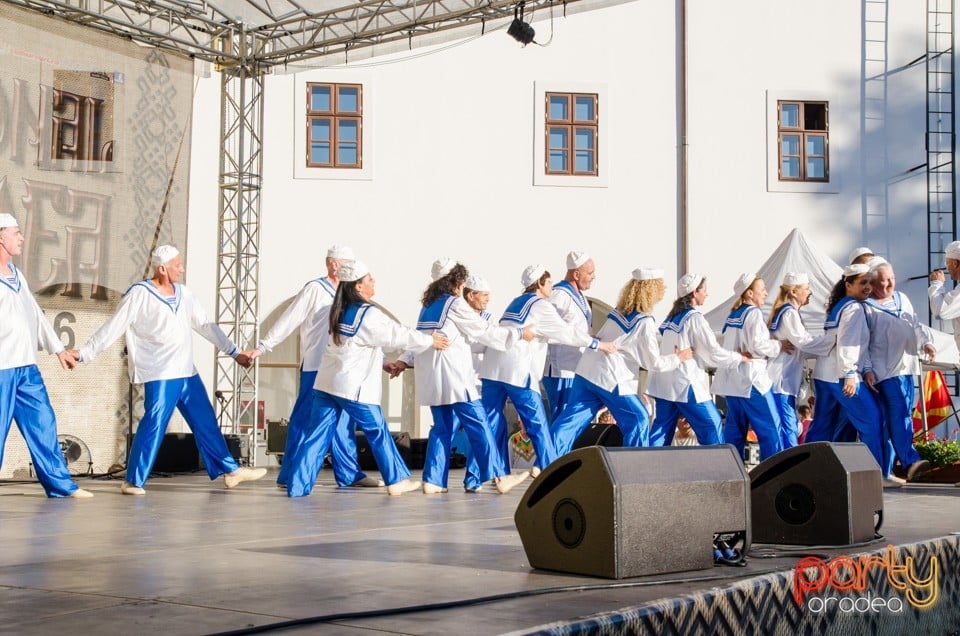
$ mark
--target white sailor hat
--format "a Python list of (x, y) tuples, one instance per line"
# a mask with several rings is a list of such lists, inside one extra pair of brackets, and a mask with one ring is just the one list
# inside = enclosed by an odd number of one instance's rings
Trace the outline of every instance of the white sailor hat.
[(570, 251), (566, 258), (566, 265), (568, 270), (573, 270), (577, 269), (586, 263), (590, 258), (588, 253), (580, 251)]
[(432, 264), (431, 273), (432, 280), (436, 281), (450, 273), (456, 264), (455, 260), (449, 257), (441, 257)]
[(355, 260), (355, 255), (353, 250), (349, 246), (345, 246), (334, 244), (327, 250), (327, 258), (342, 260)]
[(339, 280), (343, 282), (351, 282), (360, 280), (369, 273), (369, 269), (362, 261), (356, 260), (351, 260), (341, 265), (339, 272)]
[(679, 280), (677, 292), (679, 297), (685, 296), (696, 290), (704, 279), (705, 278), (701, 275), (692, 272), (683, 275)]
[(6, 213), (0, 213), (0, 228), (19, 227), (17, 220), (10, 214)]
[(809, 277), (807, 273), (803, 272), (787, 272), (784, 277), (782, 285), (787, 286), (809, 285)]
[(661, 268), (652, 268), (638, 267), (632, 271), (632, 278), (640, 281), (660, 279), (664, 278), (664, 270)]
[(467, 278), (465, 285), (465, 288), (472, 291), (483, 292), (490, 292), (491, 290), (489, 283), (485, 278), (476, 275), (472, 275)]
[(757, 277), (755, 273), (742, 273), (735, 282), (733, 286), (733, 290), (737, 296), (741, 296), (751, 285)]
[(161, 245), (154, 250), (151, 256), (151, 264), (155, 267), (166, 264), (180, 254), (179, 250), (172, 245)]
[(524, 289), (537, 282), (546, 271), (546, 268), (541, 264), (527, 266), (522, 272), (521, 283)]

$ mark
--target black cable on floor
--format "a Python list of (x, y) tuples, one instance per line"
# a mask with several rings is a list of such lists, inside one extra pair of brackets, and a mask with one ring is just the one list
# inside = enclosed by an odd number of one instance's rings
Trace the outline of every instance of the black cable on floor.
[[(534, 589), (481, 597), (444, 602), (364, 611), (322, 615), (209, 634), (206, 636), (239, 636), (330, 622), (362, 619), (466, 607), (488, 603), (559, 593), (592, 591), (711, 581), (735, 579), (743, 579), (745, 575), (742, 570), (737, 570), (738, 574), (705, 576), (628, 582), (610, 583), (595, 585), (582, 585)], [(759, 576), (779, 571), (779, 569), (773, 568), (751, 573), (748, 576)]]

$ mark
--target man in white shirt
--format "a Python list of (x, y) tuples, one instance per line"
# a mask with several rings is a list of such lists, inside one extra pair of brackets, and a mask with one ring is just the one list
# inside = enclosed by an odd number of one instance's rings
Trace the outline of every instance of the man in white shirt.
[[(592, 315), (589, 303), (583, 292), (589, 289), (596, 276), (595, 262), (587, 253), (580, 251), (570, 251), (566, 258), (567, 273), (562, 281), (554, 285), (549, 300), (556, 308), (564, 322), (573, 326), (576, 331), (585, 335), (591, 335), (591, 327)], [(546, 393), (550, 409), (549, 420), (553, 422), (566, 404), (569, 399), (574, 380), (576, 367), (583, 352), (583, 348), (559, 344), (551, 344), (548, 348), (542, 383)]]
[(266, 469), (241, 468), (231, 454), (220, 430), (212, 404), (193, 362), (192, 349), (192, 330), (196, 331), (226, 354), (233, 356), (241, 364), (249, 367), (250, 361), (213, 321), (209, 320), (189, 290), (178, 283), (185, 270), (180, 252), (172, 245), (161, 245), (151, 255), (153, 278), (133, 284), (125, 293), (112, 317), (78, 350), (69, 351), (77, 361), (88, 363), (125, 333), (131, 382), (144, 384), (145, 411), (136, 431), (127, 462), (127, 479), (121, 484), (121, 493), (128, 495), (145, 495), (143, 485), (149, 476), (174, 409), (178, 409), (191, 429), (210, 479), (224, 475), (225, 487), (232, 488), (244, 481), (257, 480), (265, 475)]
[[(300, 332), (301, 363), (298, 395), (289, 419), (283, 458), (291, 458), (303, 442), (312, 407), (313, 389), (319, 367), (329, 339), (329, 313), (339, 281), (339, 271), (342, 264), (355, 259), (354, 251), (348, 246), (333, 245), (328, 250), (326, 260), (327, 276), (308, 281), (266, 335), (259, 342), (257, 348), (244, 352), (253, 360), (275, 348), (299, 326)], [(385, 485), (382, 481), (367, 476), (361, 469), (357, 457), (355, 427), (344, 410), (334, 432), (331, 454), (336, 483), (341, 487), (350, 486), (376, 487)], [(284, 462), (276, 480), (279, 486), (286, 486), (290, 463)]]
[[(928, 294), (932, 311), (935, 318), (952, 321), (954, 337), (960, 348), (960, 287), (948, 292), (945, 287), (945, 275), (943, 270), (937, 270), (930, 274), (931, 283), (928, 290)], [(960, 241), (953, 241), (945, 247), (946, 259), (946, 270), (954, 282), (960, 280)]]
[(65, 369), (74, 369), (75, 361), (65, 350), (30, 291), (25, 278), (12, 262), (12, 258), (21, 254), (24, 239), (16, 219), (10, 214), (0, 213), (0, 461), (11, 424), (15, 419), (27, 446), (38, 478), (48, 497), (90, 498), (93, 494), (81, 488), (71, 479), (57, 439), (56, 419), (43, 380), (36, 363), (40, 341), (48, 352), (56, 355)]

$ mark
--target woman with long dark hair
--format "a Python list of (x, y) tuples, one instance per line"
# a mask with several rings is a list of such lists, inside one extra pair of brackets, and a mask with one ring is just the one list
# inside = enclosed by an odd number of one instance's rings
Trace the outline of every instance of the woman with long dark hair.
[(721, 367), (733, 366), (746, 359), (743, 355), (729, 351), (720, 346), (700, 309), (708, 295), (706, 279), (697, 273), (686, 273), (678, 282), (678, 297), (666, 319), (660, 326), (661, 339), (660, 348), (661, 355), (668, 355), (677, 350), (692, 348), (695, 355), (672, 370), (651, 372), (646, 392), (655, 398), (655, 416), (650, 435), (650, 446), (671, 445), (678, 418), (683, 415), (694, 430), (701, 445), (722, 444), (720, 415), (712, 399), (704, 366)]
[(664, 371), (672, 370), (693, 356), (690, 348), (662, 355), (656, 326), (652, 313), (653, 307), (663, 299), (666, 289), (661, 268), (636, 268), (622, 289), (615, 309), (611, 311), (597, 335), (616, 344), (617, 353), (606, 355), (590, 349), (584, 352), (577, 366), (569, 400), (551, 426), (557, 453), (561, 456), (571, 450), (575, 441), (602, 407), (606, 406), (623, 433), (625, 446), (637, 447), (649, 445), (650, 416), (638, 394), (640, 369)]
[(509, 464), (504, 464), (491, 432), (475, 381), (470, 343), (481, 343), (490, 350), (506, 350), (518, 341), (531, 341), (535, 334), (531, 328), (503, 327), (490, 324), (468, 305), (461, 295), (469, 274), (466, 267), (447, 257), (434, 262), (431, 273), (433, 280), (423, 293), (417, 329), (422, 332), (438, 331), (448, 337), (449, 345), (445, 350), (427, 349), (415, 355), (406, 352), (399, 362), (399, 369), (414, 366), (418, 399), (421, 405), (430, 407), (433, 423), (428, 439), (423, 475), (423, 492), (428, 495), (446, 492), (453, 437), (462, 424), (470, 444), (471, 469), (480, 483), (492, 479), (498, 492), (504, 494), (526, 478), (527, 473), (511, 475)]
[(814, 371), (816, 402), (813, 421), (805, 436), (805, 443), (820, 441), (833, 441), (838, 428), (843, 424), (845, 416), (859, 434), (860, 441), (868, 447), (879, 465), (883, 465), (881, 433), (882, 420), (876, 395), (863, 382), (863, 374), (870, 370), (869, 350), (870, 334), (863, 304), (870, 296), (872, 290), (868, 265), (854, 264), (844, 268), (842, 277), (833, 288), (826, 307), (825, 334), (833, 337), (834, 345), (827, 354), (818, 358)]
[(316, 378), (310, 422), (301, 446), (287, 461), (291, 462), (287, 491), (290, 498), (309, 495), (331, 443), (331, 439), (342, 412), (346, 411), (364, 432), (389, 494), (396, 495), (420, 488), (420, 481), (410, 480), (410, 474), (389, 432), (381, 407), (383, 350), (423, 351), (430, 348), (445, 349), (448, 341), (439, 331), (427, 334), (399, 325), (370, 302), (375, 292), (375, 280), (361, 261), (349, 261), (340, 268), (340, 282), (330, 310), (330, 341)]

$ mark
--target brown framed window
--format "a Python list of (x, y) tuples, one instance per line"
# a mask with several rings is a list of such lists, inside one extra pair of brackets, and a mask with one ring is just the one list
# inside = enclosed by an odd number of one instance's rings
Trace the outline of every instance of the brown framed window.
[(808, 181), (825, 182), (829, 181), (829, 151), (828, 102), (781, 101), (778, 104), (778, 150), (779, 180), (784, 181)]
[(598, 95), (586, 93), (560, 93), (546, 92), (545, 100), (545, 173), (556, 175), (596, 176), (598, 172)]
[(362, 84), (307, 83), (307, 166), (325, 168), (362, 168)]

